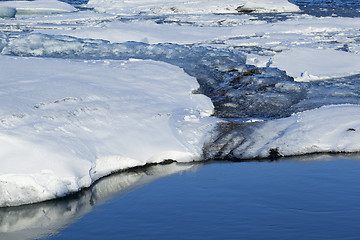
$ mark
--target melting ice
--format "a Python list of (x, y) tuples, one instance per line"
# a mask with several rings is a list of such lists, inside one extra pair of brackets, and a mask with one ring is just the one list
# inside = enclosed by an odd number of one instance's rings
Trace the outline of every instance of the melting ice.
[(0, 142), (3, 147), (0, 153), (0, 206), (13, 206), (53, 199), (90, 186), (94, 181), (115, 171), (169, 160), (183, 162), (212, 159), (248, 159), (287, 156), (319, 152), (355, 152), (360, 150), (359, 90), (360, 22), (352, 18), (336, 17), (320, 18), (299, 12), (299, 7), (284, 0), (268, 1), (261, 0), (241, 1), (194, 1), (190, 4), (183, 1), (162, 2), (92, 0), (78, 8), (54, 0), (0, 1), (0, 59), (1, 73)]

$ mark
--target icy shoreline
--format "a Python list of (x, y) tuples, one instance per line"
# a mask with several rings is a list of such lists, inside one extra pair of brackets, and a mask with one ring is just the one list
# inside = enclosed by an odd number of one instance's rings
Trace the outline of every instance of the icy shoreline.
[[(20, 58), (0, 56), (1, 66), (4, 66), (1, 99), (1, 130), (0, 141), (3, 149), (0, 153), (1, 160), (0, 179), (0, 206), (11, 206), (47, 200), (63, 196), (89, 186), (98, 179), (115, 171), (171, 159), (179, 161), (192, 161), (200, 158), (204, 137), (216, 120), (209, 117), (213, 110), (212, 102), (204, 96), (190, 93), (199, 87), (196, 80), (183, 73), (179, 68), (161, 62), (135, 60), (125, 61), (73, 61), (58, 59)], [(15, 69), (22, 69), (21, 73)]]
[[(56, 12), (47, 12), (56, 0), (35, 0), (22, 5), (23, 1), (0, 2), (1, 31), (0, 36), (0, 60), (1, 72), (0, 143), (3, 147), (0, 153), (0, 207), (20, 205), (57, 198), (86, 188), (102, 177), (121, 170), (168, 161), (188, 162), (212, 159), (256, 159), (324, 152), (360, 152), (360, 120), (359, 63), (358, 22), (351, 19), (316, 18), (304, 15), (286, 15), (285, 20), (272, 22), (255, 15), (237, 14), (241, 5), (244, 12), (298, 12), (298, 7), (284, 0), (260, 1), (195, 1), (191, 2), (177, 1), (166, 4), (161, 0), (146, 4), (140, 0), (123, 1), (105, 0), (91, 0), (88, 5), (96, 10), (79, 11), (67, 4), (59, 3)], [(32, 16), (21, 16), (24, 7)]]

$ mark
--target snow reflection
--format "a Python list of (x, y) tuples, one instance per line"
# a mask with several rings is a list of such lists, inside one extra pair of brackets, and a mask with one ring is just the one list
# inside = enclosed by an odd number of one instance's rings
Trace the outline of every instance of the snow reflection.
[(106, 177), (99, 181), (90, 188), (82, 191), (74, 195), (64, 198), (30, 205), (26, 205), (18, 207), (0, 208), (0, 239), (12, 240), (13, 239), (36, 239), (53, 235), (58, 233), (62, 229), (75, 222), (80, 218), (91, 211), (94, 206), (101, 204), (118, 194), (124, 193), (134, 188), (142, 186), (162, 177), (186, 171), (197, 171), (201, 164), (186, 164), (173, 163), (164, 165), (156, 165), (135, 169)]

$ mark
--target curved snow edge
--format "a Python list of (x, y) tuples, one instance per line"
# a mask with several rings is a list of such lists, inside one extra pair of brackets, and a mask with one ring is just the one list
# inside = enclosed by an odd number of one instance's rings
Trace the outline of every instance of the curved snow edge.
[[(90, 187), (98, 181), (105, 177), (122, 172), (126, 172), (135, 168), (144, 168), (152, 165), (163, 164), (167, 164), (175, 162), (191, 162), (200, 161), (203, 159), (195, 154), (169, 151), (158, 155), (165, 158), (162, 159), (158, 158), (146, 163), (130, 158), (116, 156), (110, 157), (111, 156), (98, 159), (89, 171), (89, 176), (85, 176), (81, 178), (71, 177), (65, 178), (61, 178), (51, 171), (44, 170), (40, 173), (36, 174), (8, 174), (0, 176), (0, 208), (7, 207), (14, 207), (48, 201), (72, 195)], [(180, 158), (177, 160), (173, 160), (174, 155)]]

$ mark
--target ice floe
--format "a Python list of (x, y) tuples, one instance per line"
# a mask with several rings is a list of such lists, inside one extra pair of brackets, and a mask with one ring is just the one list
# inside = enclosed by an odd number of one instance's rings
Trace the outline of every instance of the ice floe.
[(347, 104), (345, 105), (330, 105), (294, 114), (290, 117), (273, 120), (252, 122), (236, 123), (226, 123), (220, 125), (216, 135), (206, 146), (206, 153), (208, 158), (230, 158), (243, 159), (266, 158), (277, 158), (281, 156), (285, 156), (302, 155), (312, 153), (351, 152), (360, 152), (360, 145), (359, 141), (360, 137), (360, 105), (355, 105)]
[[(1, 55), (2, 81), (0, 119), (1, 132), (0, 141), (3, 147), (0, 153), (0, 206), (20, 205), (60, 197), (88, 186), (96, 180), (115, 171), (171, 159), (178, 161), (191, 161), (201, 159), (203, 142), (208, 131), (212, 128), (215, 119), (209, 117), (213, 110), (213, 105), (206, 96), (191, 93), (198, 88), (198, 84), (194, 78), (188, 76), (179, 68), (163, 63), (151, 61), (76, 61), (6, 57)], [(190, 116), (193, 121), (185, 120)]]
[(70, 5), (60, 1), (54, 0), (34, 0), (32, 1), (0, 1), (0, 17), (14, 17), (16, 13), (16, 15), (45, 15), (61, 13), (65, 13), (72, 12), (76, 11), (76, 8)]
[(298, 48), (294, 48), (276, 55), (272, 60), (272, 66), (273, 66), (286, 71), (288, 75), (294, 77), (298, 81), (307, 81), (346, 76), (358, 74), (360, 73), (360, 54), (351, 53), (340, 50), (326, 49)]
[(297, 6), (293, 4), (286, 1), (280, 0), (266, 0), (268, 1), (260, 0), (251, 0), (246, 2), (243, 6), (241, 6), (237, 9), (239, 12), (254, 13), (267, 13), (294, 12), (300, 12), (300, 8)]

